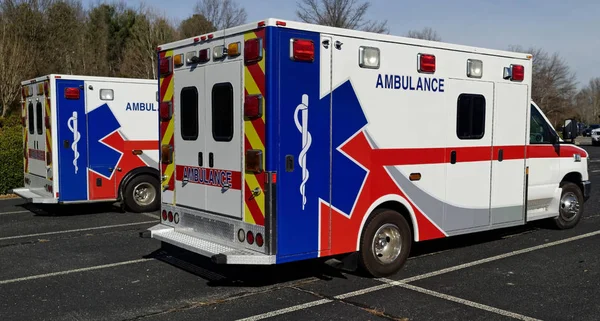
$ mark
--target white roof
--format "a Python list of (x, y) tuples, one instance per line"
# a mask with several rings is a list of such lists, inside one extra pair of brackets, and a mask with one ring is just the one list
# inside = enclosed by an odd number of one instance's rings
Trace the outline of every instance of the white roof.
[(214, 37), (204, 42), (212, 42), (225, 36), (247, 32), (259, 28), (259, 23), (264, 23), (264, 27), (271, 26), (281, 28), (285, 28), (310, 31), (335, 35), (397, 43), (412, 45), (422, 47), (434, 48), (473, 53), (521, 59), (531, 59), (531, 55), (526, 53), (520, 53), (504, 50), (498, 50), (490, 49), (432, 41), (411, 38), (363, 31), (340, 28), (299, 22), (272, 18), (262, 20), (246, 24), (193, 37), (169, 43), (159, 46), (159, 50), (168, 50), (187, 46), (195, 43), (194, 38), (211, 35)]
[(91, 76), (74, 75), (58, 74), (50, 74), (27, 80), (21, 82), (21, 85), (25, 85), (42, 81), (53, 78), (57, 78), (71, 80), (96, 81), (123, 82), (121, 83), (135, 83), (156, 84), (158, 87), (158, 80), (154, 79), (127, 78), (121, 77), (113, 77)]

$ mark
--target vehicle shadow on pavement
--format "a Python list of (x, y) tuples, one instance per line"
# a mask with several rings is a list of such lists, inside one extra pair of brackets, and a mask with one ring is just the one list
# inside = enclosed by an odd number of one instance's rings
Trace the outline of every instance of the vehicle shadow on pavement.
[[(347, 279), (351, 276), (368, 277), (359, 269), (354, 271), (345, 269), (335, 265), (326, 263), (326, 259), (316, 259), (271, 266), (253, 266), (217, 265), (208, 258), (171, 245), (166, 243), (162, 243), (162, 248), (144, 257), (153, 258), (206, 280), (208, 286), (219, 287), (262, 287), (310, 278), (316, 278), (326, 281), (337, 279)], [(546, 222), (541, 221), (530, 223), (524, 226), (513, 227), (461, 236), (423, 242), (414, 244), (411, 250), (411, 257), (425, 255), (447, 250), (455, 249), (482, 244), (521, 234), (530, 233), (539, 229), (552, 229), (551, 225)]]
[(106, 213), (111, 212), (125, 212), (119, 206), (115, 206), (114, 203), (104, 203), (82, 204), (31, 204), (27, 203), (18, 206), (33, 213), (37, 216), (75, 216)]

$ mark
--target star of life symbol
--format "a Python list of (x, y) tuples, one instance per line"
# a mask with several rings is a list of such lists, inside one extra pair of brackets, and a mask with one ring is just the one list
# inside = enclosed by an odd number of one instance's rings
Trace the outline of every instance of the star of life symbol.
[[(312, 138), (310, 133), (308, 130), (308, 104), (309, 98), (307, 94), (302, 94), (302, 103), (297, 106), (294, 114), (294, 118), (296, 126), (298, 130), (302, 135), (302, 148), (299, 154), (298, 159), (298, 163), (302, 170), (302, 181), (300, 185), (300, 191), (302, 198), (302, 209), (304, 210), (306, 203), (306, 195), (305, 190), (306, 184), (309, 178), (309, 172), (306, 166), (307, 162), (307, 153), (310, 147), (312, 142)], [(300, 113), (301, 118), (302, 119), (298, 118)]]
[(73, 142), (71, 146), (72, 151), (73, 149), (74, 156), (73, 163), (75, 170), (75, 174), (77, 174), (78, 170), (77, 160), (78, 160), (80, 154), (79, 153), (77, 149), (77, 144), (79, 141), (81, 137), (81, 135), (77, 127), (77, 121), (78, 117), (77, 112), (74, 111), (72, 114), (72, 117), (68, 118), (67, 125), (70, 130), (73, 134)]

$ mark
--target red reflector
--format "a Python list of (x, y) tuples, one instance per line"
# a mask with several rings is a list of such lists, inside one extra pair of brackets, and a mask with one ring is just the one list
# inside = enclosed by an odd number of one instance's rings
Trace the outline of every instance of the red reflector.
[(159, 64), (160, 68), (160, 72), (161, 76), (169, 75), (170, 74), (172, 69), (171, 64), (171, 57), (166, 57), (162, 59), (161, 58)]
[(278, 183), (277, 182), (277, 174), (275, 173), (273, 173), (271, 178), (271, 182), (274, 184)]
[(313, 41), (309, 40), (295, 39), (292, 44), (293, 48), (292, 53), (293, 51), (293, 59), (296, 61), (310, 61), (310, 62), (314, 61), (314, 45)]
[(524, 79), (524, 66), (520, 65), (513, 65), (511, 66), (512, 72), (511, 80), (518, 81), (523, 81)]
[(167, 218), (167, 211), (165, 210), (162, 211), (162, 216), (163, 220), (165, 220), (166, 222)]
[(248, 230), (246, 238), (248, 243), (251, 244), (255, 243), (254, 242), (254, 236), (252, 232)]
[(282, 21), (276, 21), (276, 25), (279, 26), (285, 26), (287, 25), (286, 22)]
[(436, 69), (436, 62), (435, 57), (434, 55), (424, 54), (419, 54), (419, 65), (418, 72), (434, 73)]
[(262, 38), (256, 38), (245, 41), (244, 52), (245, 61), (248, 65), (248, 63), (252, 63), (260, 61), (262, 58)]
[(80, 89), (76, 87), (68, 87), (70, 88), (65, 88), (65, 98), (68, 99), (79, 99), (80, 97)]
[(262, 151), (260, 150), (248, 150), (246, 151), (245, 164), (245, 169), (247, 172), (256, 173), (261, 173), (262, 171)]
[(172, 103), (170, 102), (162, 102), (160, 105), (160, 117), (162, 121), (167, 121), (171, 119), (172, 115)]
[(169, 222), (173, 222), (173, 214), (170, 210), (168, 213), (168, 218)]
[(244, 104), (244, 116), (248, 118), (253, 119), (262, 117), (262, 95), (258, 94), (260, 95), (252, 95), (246, 96)]
[(264, 240), (262, 234), (258, 233), (257, 232), (256, 239), (256, 244), (260, 247), (262, 247), (264, 243)]

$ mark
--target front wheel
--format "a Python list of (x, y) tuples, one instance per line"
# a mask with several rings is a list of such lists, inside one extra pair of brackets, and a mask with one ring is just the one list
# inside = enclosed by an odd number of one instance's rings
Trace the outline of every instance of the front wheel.
[(412, 234), (408, 223), (404, 217), (399, 213), (395, 211), (387, 209), (380, 209), (372, 213), (366, 224), (360, 241), (359, 262), (362, 269), (372, 276), (377, 277), (383, 277), (391, 275), (399, 271), (405, 263), (408, 258), (410, 252), (412, 240)]
[(559, 216), (554, 219), (554, 223), (558, 229), (570, 229), (577, 225), (583, 213), (583, 206), (584, 200), (582, 191), (576, 184), (568, 182), (563, 185), (562, 188), (561, 198), (559, 204)]
[(143, 174), (135, 177), (126, 185), (124, 192), (124, 202), (128, 209), (137, 213), (154, 211), (158, 209), (160, 204), (160, 194), (159, 196), (160, 186), (158, 181), (154, 176)]

